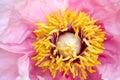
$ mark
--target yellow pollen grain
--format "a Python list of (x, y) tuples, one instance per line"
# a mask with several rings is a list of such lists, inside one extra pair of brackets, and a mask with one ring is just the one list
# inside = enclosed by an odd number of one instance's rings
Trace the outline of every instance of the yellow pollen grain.
[[(69, 72), (71, 72), (73, 76), (73, 78), (79, 76), (80, 80), (86, 80), (87, 76), (87, 72), (88, 70), (91, 74), (92, 73), (96, 71), (92, 68), (94, 67), (98, 68), (98, 66), (100, 63), (99, 59), (98, 61), (98, 56), (103, 53), (104, 47), (103, 42), (106, 38), (105, 37), (105, 33), (106, 32), (102, 31), (101, 26), (99, 26), (95, 25), (95, 24), (97, 20), (91, 19), (86, 13), (77, 11), (74, 11), (66, 9), (65, 11), (57, 10), (59, 11), (54, 12), (47, 16), (46, 17), (46, 23), (40, 22), (36, 23), (35, 25), (38, 27), (34, 32), (36, 36), (36, 40), (33, 44), (37, 54), (32, 58), (32, 59), (36, 61), (36, 63), (35, 65), (43, 69), (43, 71), (49, 70), (54, 78), (56, 77), (58, 71), (59, 72), (63, 72), (63, 76), (69, 75)], [(54, 39), (53, 33), (54, 35), (55, 33), (58, 39), (60, 35), (60, 32), (67, 32), (68, 28), (68, 26), (71, 26), (75, 33), (74, 34), (76, 38), (76, 39), (80, 37), (80, 42), (84, 42), (86, 45), (86, 47), (84, 51), (80, 54), (74, 54), (76, 53), (76, 49), (74, 44), (70, 45), (66, 47), (59, 47), (57, 46), (61, 44), (61, 42), (62, 41), (54, 43), (50, 41)], [(82, 44), (80, 44), (81, 47), (79, 47), (80, 49), (82, 46)], [(60, 54), (63, 53), (64, 55)], [(58, 45), (55, 44), (57, 43)], [(67, 56), (64, 56), (65, 55)]]

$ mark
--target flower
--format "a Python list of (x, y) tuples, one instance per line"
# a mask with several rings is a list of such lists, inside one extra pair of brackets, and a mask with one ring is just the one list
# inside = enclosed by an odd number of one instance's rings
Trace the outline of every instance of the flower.
[[(35, 66), (36, 60), (35, 56), (39, 53), (35, 51), (36, 40), (36, 36), (34, 32), (32, 31), (37, 31), (38, 28), (34, 26), (37, 23), (39, 27), (43, 23), (47, 23), (46, 19), (45, 17), (54, 12), (58, 10), (60, 10), (64, 12), (66, 8), (73, 11), (73, 14), (77, 9), (79, 13), (80, 12), (83, 12), (88, 15), (90, 15), (90, 18), (98, 19), (95, 25), (100, 25), (103, 29), (103, 33), (105, 30), (106, 34), (106, 39), (103, 44), (105, 45), (105, 49), (103, 53), (99, 55), (99, 61), (102, 63), (97, 67), (99, 68), (94, 68), (96, 72), (92, 73), (88, 71), (87, 74), (87, 80), (118, 80), (120, 79), (119, 75), (120, 75), (119, 69), (120, 71), (120, 65), (118, 61), (120, 60), (119, 53), (120, 43), (119, 39), (120, 35), (119, 31), (120, 25), (119, 20), (120, 22), (120, 5), (119, 7), (120, 1), (118, 0), (103, 0), (99, 1), (93, 0), (73, 0), (75, 1), (69, 0), (51, 0), (51, 2), (47, 0), (17, 0), (18, 1), (12, 0), (1, 0), (0, 5), (0, 35), (0, 60), (1, 64), (0, 69), (0, 80), (39, 80), (74, 80), (81, 79), (78, 77), (76, 75), (74, 79), (72, 72), (68, 74), (70, 75), (66, 75), (63, 77), (61, 76), (65, 73), (61, 72), (56, 72), (54, 78), (52, 76), (48, 69), (44, 72), (43, 73), (41, 68), (37, 66)], [(65, 55), (61, 53), (61, 55), (65, 57), (69, 55), (71, 55), (71, 53), (66, 55)], [(79, 43), (80, 39), (78, 40), (74, 39)], [(77, 29), (75, 29), (76, 35), (77, 33)], [(45, 36), (45, 33), (41, 34)], [(42, 23), (38, 23), (39, 21), (42, 22)], [(71, 50), (74, 48), (70, 48)], [(66, 29), (62, 30), (65, 31)], [(59, 43), (58, 46), (60, 46)]]

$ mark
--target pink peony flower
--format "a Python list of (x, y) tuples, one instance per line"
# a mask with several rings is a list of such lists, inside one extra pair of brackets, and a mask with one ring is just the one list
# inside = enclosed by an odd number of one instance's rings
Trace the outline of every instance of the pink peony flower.
[[(47, 24), (46, 18), (49, 14), (54, 12), (60, 9), (60, 10), (64, 12), (67, 8), (74, 11), (78, 10), (78, 12), (83, 12), (91, 16), (89, 17), (92, 18), (97, 19), (96, 25), (101, 25), (101, 26), (106, 33), (106, 39), (103, 44), (105, 48), (103, 53), (99, 55), (99, 60), (101, 63), (95, 70), (96, 72), (91, 73), (90, 71), (86, 71), (87, 75), (86, 80), (119, 80), (120, 78), (120, 63), (119, 65), (120, 55), (119, 51), (120, 49), (120, 40), (119, 42), (120, 34), (120, 30), (119, 32), (120, 26), (120, 0), (98, 0), (100, 1), (94, 0), (50, 0), (52, 1), (46, 0), (1, 0), (0, 3), (0, 55), (0, 64), (1, 62), (0, 69), (0, 80), (80, 80), (78, 79), (85, 80), (77, 76), (73, 77), (73, 74), (68, 72), (68, 75), (63, 76), (64, 73), (59, 71), (55, 73), (57, 74), (56, 75), (54, 79), (51, 72), (47, 69), (44, 73), (41, 68), (35, 65), (36, 61), (36, 60), (32, 59), (36, 56), (37, 53), (34, 46), (32, 44), (36, 42), (36, 34), (33, 32), (38, 29), (36, 28), (35, 24), (39, 22), (39, 21)], [(62, 56), (66, 57), (66, 54)]]

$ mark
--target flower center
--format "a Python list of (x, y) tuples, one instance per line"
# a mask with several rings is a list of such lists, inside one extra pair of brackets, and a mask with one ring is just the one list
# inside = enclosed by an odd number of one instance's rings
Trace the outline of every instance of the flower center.
[[(72, 33), (67, 33), (69, 32), (65, 33), (59, 36), (61, 37), (58, 38), (57, 47), (59, 48), (66, 49), (67, 47), (68, 51), (67, 49), (67, 54), (63, 53), (65, 52), (60, 51), (60, 55), (61, 54), (64, 56), (72, 56), (72, 54), (78, 54), (79, 54), (81, 47), (80, 49), (81, 45), (80, 41), (81, 41), (79, 37), (74, 37), (76, 36)], [(69, 50), (69, 47), (72, 51), (73, 49), (73, 53)]]
[(47, 22), (45, 23), (39, 22), (35, 25), (39, 28), (33, 31), (36, 35), (36, 42), (33, 43), (33, 45), (37, 53), (32, 59), (36, 61), (36, 63), (35, 65), (43, 69), (43, 71), (49, 70), (54, 78), (56, 75), (56, 74), (58, 71), (63, 73), (63, 76), (69, 75), (69, 73), (72, 73), (73, 77), (74, 78), (78, 76), (80, 77), (80, 80), (86, 80), (88, 71), (92, 73), (93, 72), (95, 72), (94, 67), (98, 67), (98, 66), (100, 63), (98, 59), (99, 54), (102, 54), (104, 49), (103, 41), (105, 40), (105, 32), (102, 30), (100, 25), (95, 25), (96, 21), (96, 20), (90, 18), (87, 14), (83, 12), (73, 11), (72, 10), (70, 11), (66, 9), (63, 13), (61, 10), (60, 10), (56, 12), (52, 13), (45, 18), (47, 18)]

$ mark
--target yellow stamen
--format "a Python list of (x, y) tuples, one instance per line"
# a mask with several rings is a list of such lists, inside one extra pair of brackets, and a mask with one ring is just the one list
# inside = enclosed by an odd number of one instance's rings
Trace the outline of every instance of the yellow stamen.
[[(37, 53), (37, 55), (33, 57), (33, 60), (37, 61), (35, 65), (40, 67), (45, 71), (48, 69), (51, 73), (54, 79), (55, 76), (57, 71), (63, 72), (63, 76), (69, 75), (69, 71), (72, 73), (73, 77), (74, 78), (78, 76), (79, 76), (81, 80), (86, 80), (87, 76), (87, 71), (91, 72), (91, 73), (96, 71), (92, 68), (95, 67), (99, 67), (97, 66), (101, 63), (98, 60), (98, 58), (99, 54), (103, 53), (104, 47), (103, 42), (105, 39), (105, 32), (100, 29), (102, 27), (95, 25), (95, 24), (97, 20), (91, 19), (90, 18), (87, 14), (83, 12), (73, 11), (72, 10), (70, 11), (66, 9), (63, 13), (60, 9), (56, 12), (52, 13), (46, 17), (47, 19), (47, 23), (38, 22), (36, 25), (39, 28), (33, 32), (37, 35), (36, 40), (37, 41), (33, 43), (33, 47), (34, 46)], [(63, 38), (60, 38), (60, 36), (65, 35), (66, 32), (69, 33), (75, 36), (76, 39), (79, 44), (79, 46), (71, 41), (70, 44), (67, 44), (67, 42), (63, 43), (64, 41), (62, 43)], [(69, 28), (70, 26), (73, 30), (73, 32), (69, 32)], [(85, 48), (81, 53), (81, 50), (84, 46)], [(62, 32), (65, 32), (65, 33), (61, 35)], [(62, 47), (59, 46), (63, 45), (62, 46)], [(85, 45), (82, 44), (84, 43)], [(66, 39), (65, 37), (64, 39)], [(86, 44), (86, 48), (85, 46)], [(62, 40), (59, 40), (60, 39)], [(75, 47), (76, 46), (78, 47)], [(80, 49), (77, 49), (78, 48)]]

